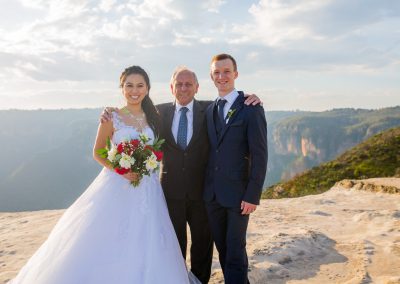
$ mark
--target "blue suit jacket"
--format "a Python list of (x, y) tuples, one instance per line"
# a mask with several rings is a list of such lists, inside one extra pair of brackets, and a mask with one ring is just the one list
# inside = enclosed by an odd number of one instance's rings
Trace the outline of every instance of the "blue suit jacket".
[(216, 107), (216, 101), (208, 107), (206, 113), (208, 134), (210, 145), (209, 159), (207, 169), (204, 196), (204, 201), (211, 201), (215, 198), (222, 206), (229, 207), (239, 207), (242, 200), (254, 204), (259, 204), (261, 194), (267, 168), (268, 151), (267, 148), (267, 124), (263, 107), (259, 105), (255, 106), (247, 106), (244, 104), (245, 98), (243, 92), (239, 92), (239, 95), (231, 107), (234, 111), (226, 125), (222, 130), (220, 135), (217, 137), (214, 120), (214, 110)]

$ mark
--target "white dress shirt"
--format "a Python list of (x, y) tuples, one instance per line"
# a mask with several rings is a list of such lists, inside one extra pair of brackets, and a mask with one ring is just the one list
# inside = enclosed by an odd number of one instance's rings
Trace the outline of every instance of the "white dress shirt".
[(236, 89), (233, 89), (232, 92), (231, 92), (223, 97), (218, 97), (217, 102), (221, 99), (225, 99), (227, 101), (224, 106), (224, 111), (223, 109), (224, 117), (226, 118), (225, 122), (227, 123), (229, 119), (228, 117), (227, 119), (227, 114), (228, 112), (239, 95), (239, 94)]
[[(183, 113), (179, 110), (184, 106), (181, 106), (176, 100), (175, 105), (175, 110), (173, 119), (172, 124), (172, 128), (171, 128), (173, 136), (174, 136), (175, 142), (177, 142), (177, 136), (180, 118), (180, 115)], [(188, 122), (187, 137), (187, 145), (189, 145), (189, 143), (192, 137), (193, 133), (193, 107), (194, 101), (192, 100), (186, 107), (189, 109), (186, 113), (187, 118)]]

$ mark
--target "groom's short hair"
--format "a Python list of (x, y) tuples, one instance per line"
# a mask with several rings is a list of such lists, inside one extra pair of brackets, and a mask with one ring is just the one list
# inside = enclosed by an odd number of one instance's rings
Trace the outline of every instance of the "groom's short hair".
[(213, 57), (211, 61), (211, 64), (217, 61), (225, 60), (226, 59), (230, 59), (232, 62), (233, 63), (234, 71), (237, 71), (237, 65), (236, 61), (232, 56), (228, 54), (222, 53), (223, 54), (218, 54)]

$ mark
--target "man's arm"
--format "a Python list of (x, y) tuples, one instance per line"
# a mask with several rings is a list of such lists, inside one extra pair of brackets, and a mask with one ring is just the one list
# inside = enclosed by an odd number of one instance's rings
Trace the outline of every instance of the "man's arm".
[[(263, 103), (257, 95), (253, 94), (244, 94), (244, 95), (246, 99), (244, 103), (247, 105), (252, 105), (254, 106), (260, 104), (262, 107)], [(212, 103), (214, 101), (202, 100), (196, 100), (200, 102), (200, 103), (204, 103), (208, 105)]]
[(250, 156), (250, 161), (251, 163), (249, 179), (243, 201), (257, 206), (259, 203), (267, 168), (268, 151), (267, 146), (267, 123), (265, 117), (264, 109), (260, 106), (256, 106), (249, 109), (249, 117), (247, 134)]

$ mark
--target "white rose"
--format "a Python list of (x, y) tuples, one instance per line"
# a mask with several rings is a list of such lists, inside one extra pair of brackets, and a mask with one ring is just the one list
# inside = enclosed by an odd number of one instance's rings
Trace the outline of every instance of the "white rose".
[(133, 165), (135, 161), (136, 160), (132, 157), (124, 153), (121, 154), (121, 160), (120, 158), (119, 164), (122, 168), (129, 169), (131, 168), (131, 165)]
[(116, 157), (116, 155), (118, 152), (116, 148), (115, 147), (111, 148), (108, 152), (108, 154), (107, 158), (110, 162), (114, 162)]
[(153, 154), (145, 161), (146, 169), (150, 171), (151, 170), (155, 170), (153, 169), (157, 168), (158, 164), (156, 156)]

